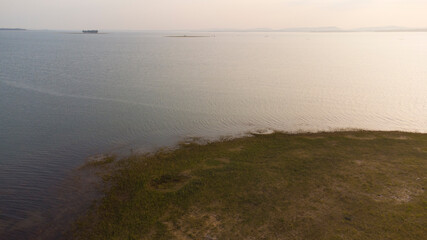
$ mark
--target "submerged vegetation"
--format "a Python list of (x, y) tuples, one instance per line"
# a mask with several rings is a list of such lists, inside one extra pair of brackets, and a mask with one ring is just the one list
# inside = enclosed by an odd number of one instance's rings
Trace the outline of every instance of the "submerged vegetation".
[(95, 203), (90, 211), (78, 221), (74, 237), (78, 239), (423, 239), (427, 233), (427, 194), (424, 189), (427, 184), (427, 134), (355, 131), (347, 132), (304, 134), (293, 134), (277, 133), (219, 141), (206, 144), (191, 143), (182, 145), (175, 150), (161, 151), (151, 154), (135, 155), (116, 161), (109, 160), (92, 166), (109, 170), (103, 176), (105, 183), (105, 195)]

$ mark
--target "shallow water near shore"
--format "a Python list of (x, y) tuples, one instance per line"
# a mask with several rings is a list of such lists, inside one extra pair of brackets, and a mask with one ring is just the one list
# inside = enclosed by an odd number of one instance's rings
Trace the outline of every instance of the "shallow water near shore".
[(29, 219), (41, 219), (33, 212), (43, 212), (60, 204), (57, 194), (65, 177), (92, 155), (107, 152), (147, 151), (163, 146), (170, 146), (187, 137), (196, 136), (211, 138), (262, 129), (274, 129), (286, 131), (313, 131), (349, 128), (427, 132), (427, 33), (218, 33), (205, 38), (165, 38), (184, 33), (113, 33), (97, 35), (67, 34), (51, 31), (26, 31), (22, 32), (0, 32), (0, 235), (12, 236), (32, 235), (26, 230)]

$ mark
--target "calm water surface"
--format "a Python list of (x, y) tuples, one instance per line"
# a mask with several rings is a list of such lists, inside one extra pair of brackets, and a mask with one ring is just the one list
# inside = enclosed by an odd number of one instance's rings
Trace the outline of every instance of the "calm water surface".
[(354, 128), (427, 132), (427, 33), (225, 33), (206, 38), (165, 38), (171, 33), (115, 33), (91, 35), (36, 31), (11, 32), (0, 30), (0, 236), (23, 233), (35, 222), (43, 220), (39, 213), (58, 205), (61, 200), (56, 197), (55, 191), (69, 172), (83, 163), (89, 155), (111, 151), (148, 150), (161, 146), (171, 145), (186, 137), (199, 136), (210, 138), (260, 129), (273, 129), (289, 131), (312, 131)]

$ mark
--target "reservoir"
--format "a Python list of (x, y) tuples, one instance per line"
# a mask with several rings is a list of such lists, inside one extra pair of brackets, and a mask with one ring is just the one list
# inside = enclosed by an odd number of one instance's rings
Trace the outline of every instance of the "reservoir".
[(134, 151), (148, 151), (165, 146), (171, 146), (188, 137), (201, 137), (209, 139), (242, 134), (246, 132), (269, 129), (292, 132), (307, 131), (331, 131), (345, 129), (390, 130), (427, 132), (427, 32), (362, 33), (196, 33), (207, 37), (164, 37), (183, 34), (170, 32), (110, 32), (106, 34), (77, 34), (55, 31), (1, 31), (0, 36), (0, 237), (7, 232), (25, 232), (28, 226), (43, 220), (42, 213), (60, 203), (56, 192), (66, 177), (93, 155), (113, 152), (125, 154)]

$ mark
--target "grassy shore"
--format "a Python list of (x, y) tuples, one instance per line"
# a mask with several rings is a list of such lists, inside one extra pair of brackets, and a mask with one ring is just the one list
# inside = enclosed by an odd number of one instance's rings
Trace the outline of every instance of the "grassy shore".
[(289, 134), (279, 133), (219, 141), (206, 144), (182, 144), (178, 149), (143, 155), (132, 155), (127, 158), (113, 161), (110, 157), (105, 162), (87, 166), (102, 169), (106, 193), (78, 223), (73, 235), (77, 239), (406, 239), (424, 239), (427, 234), (427, 194), (425, 190), (427, 183), (427, 135), (413, 133), (353, 131), (347, 132), (304, 134)]

